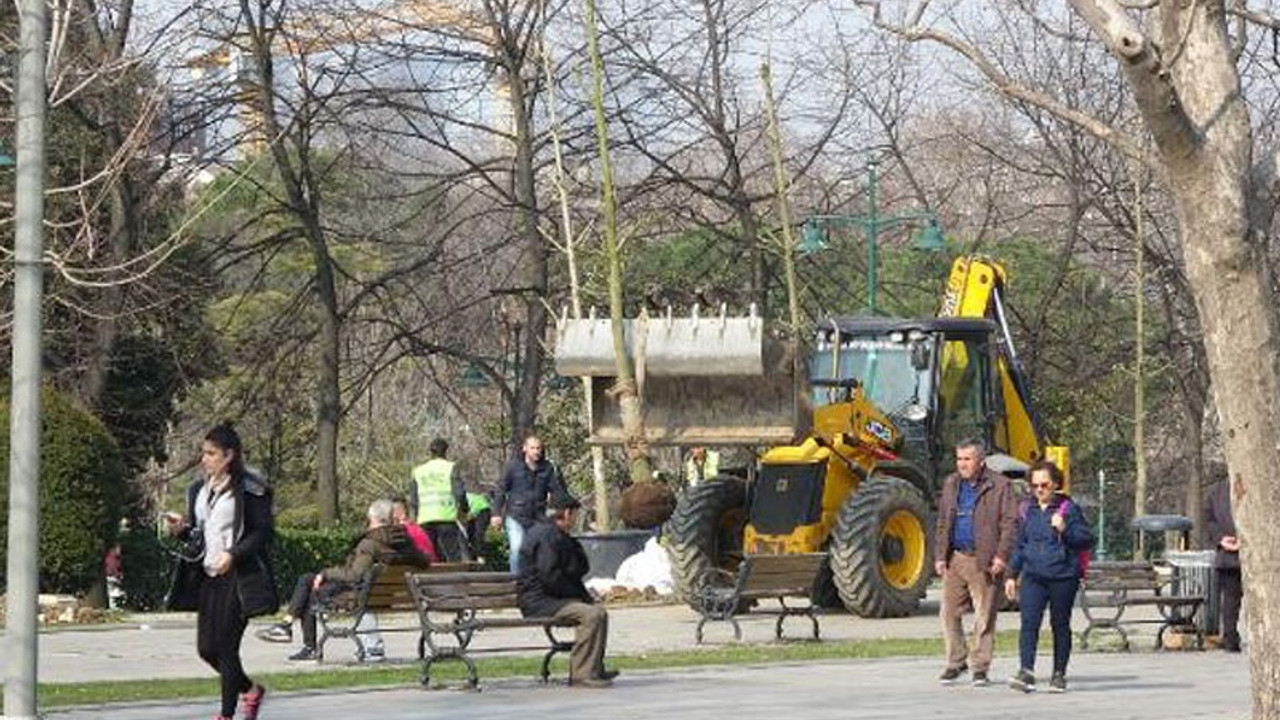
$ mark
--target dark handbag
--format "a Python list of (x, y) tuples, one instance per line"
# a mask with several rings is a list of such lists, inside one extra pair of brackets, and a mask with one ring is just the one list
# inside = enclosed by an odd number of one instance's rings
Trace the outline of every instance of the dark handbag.
[(203, 569), (204, 539), (203, 533), (196, 529), (189, 534), (187, 542), (183, 550), (178, 552), (171, 551), (174, 560), (169, 579), (169, 586), (163, 601), (163, 608), (168, 611), (197, 611), (201, 586), (206, 576)]
[(275, 614), (279, 608), (280, 602), (271, 565), (262, 553), (258, 553), (236, 570), (236, 587), (242, 615), (246, 619)]

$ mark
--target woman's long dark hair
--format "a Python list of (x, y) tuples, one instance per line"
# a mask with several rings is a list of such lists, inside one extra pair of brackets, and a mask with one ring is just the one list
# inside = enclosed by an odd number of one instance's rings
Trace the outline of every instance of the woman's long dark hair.
[(206, 435), (204, 439), (224, 451), (232, 451), (233, 453), (229, 466), (229, 474), (234, 481), (239, 481), (246, 472), (241, 440), (231, 422), (225, 421), (211, 429)]

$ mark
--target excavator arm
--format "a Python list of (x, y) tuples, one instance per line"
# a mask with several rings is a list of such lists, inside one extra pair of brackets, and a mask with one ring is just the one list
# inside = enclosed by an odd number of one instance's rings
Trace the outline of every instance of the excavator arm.
[[(1015, 458), (1029, 463), (1042, 459), (1052, 460), (1067, 474), (1069, 455), (1066, 447), (1050, 445), (1040, 419), (1034, 410), (1029, 385), (1009, 328), (1004, 300), (1007, 273), (1003, 266), (988, 258), (976, 255), (958, 257), (953, 263), (939, 316), (985, 318), (993, 320), (998, 326), (996, 369), (1005, 413), (995, 422), (994, 444)], [(970, 365), (967, 348), (961, 343), (949, 343), (943, 353), (939, 396), (945, 408), (952, 399)]]

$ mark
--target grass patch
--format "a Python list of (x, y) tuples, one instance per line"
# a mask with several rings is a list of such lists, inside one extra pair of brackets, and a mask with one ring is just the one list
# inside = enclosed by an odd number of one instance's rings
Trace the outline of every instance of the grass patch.
[[(609, 665), (624, 670), (645, 670), (705, 666), (720, 666), (850, 659), (942, 656), (942, 639), (879, 639), (873, 640), (829, 642), (788, 642), (751, 645), (728, 645), (681, 651), (667, 651), (634, 655), (609, 656)], [(39, 703), (42, 710), (72, 706), (217, 697), (218, 691), (217, 678), (199, 678), (52, 684), (40, 684)], [(255, 679), (276, 692), (312, 691), (417, 685), (420, 675), (420, 664), (361, 666), (298, 672), (253, 674)], [(536, 677), (540, 670), (540, 658), (501, 656), (477, 659), (481, 681), (515, 677)], [(462, 663), (446, 662), (433, 667), (433, 682), (458, 682), (466, 677)], [(997, 634), (997, 652), (1017, 651), (1016, 631)], [(553, 665), (553, 676), (563, 678), (567, 673), (567, 660), (559, 658)]]

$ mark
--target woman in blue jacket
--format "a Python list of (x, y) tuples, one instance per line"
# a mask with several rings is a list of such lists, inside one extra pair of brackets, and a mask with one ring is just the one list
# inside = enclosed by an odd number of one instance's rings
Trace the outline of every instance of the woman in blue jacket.
[(1049, 684), (1050, 692), (1066, 692), (1066, 673), (1072, 642), (1070, 623), (1073, 604), (1082, 573), (1080, 554), (1093, 546), (1093, 536), (1081, 510), (1066, 496), (1058, 493), (1062, 486), (1062, 472), (1053, 463), (1041, 461), (1033, 465), (1029, 474), (1032, 496), (1021, 504), (1019, 514), (1020, 520), (1005, 591), (1010, 598), (1018, 597), (1021, 614), (1020, 649), (1020, 671), (1009, 680), (1010, 687), (1028, 693), (1035, 689), (1034, 667), (1039, 633), (1046, 605), (1048, 605), (1053, 639), (1053, 671)]

